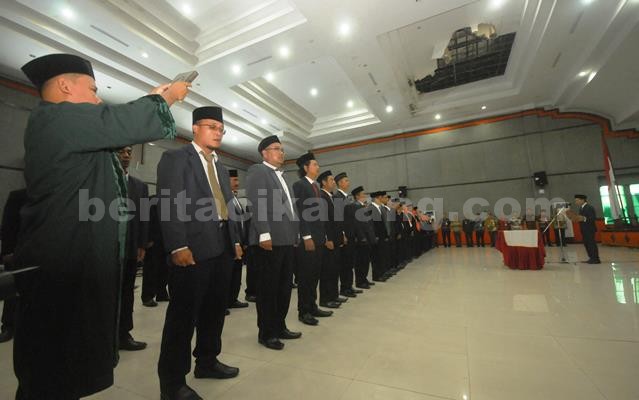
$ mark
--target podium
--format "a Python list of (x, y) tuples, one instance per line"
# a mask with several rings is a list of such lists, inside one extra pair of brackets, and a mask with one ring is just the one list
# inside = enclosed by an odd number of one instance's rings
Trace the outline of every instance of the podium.
[(504, 264), (511, 269), (528, 270), (538, 270), (542, 269), (545, 263), (545, 250), (543, 240), (541, 234), (538, 230), (519, 230), (515, 231), (499, 231), (496, 243), (496, 249), (500, 251), (503, 256)]

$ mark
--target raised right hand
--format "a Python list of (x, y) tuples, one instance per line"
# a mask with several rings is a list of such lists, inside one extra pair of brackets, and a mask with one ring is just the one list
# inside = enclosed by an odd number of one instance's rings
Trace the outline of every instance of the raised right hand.
[(182, 267), (186, 267), (191, 266), (196, 264), (192, 253), (190, 249), (183, 249), (171, 255), (171, 260), (174, 265)]
[(188, 94), (191, 83), (185, 82), (175, 82), (168, 85), (163, 85), (153, 90), (161, 90), (160, 94), (170, 106), (177, 101), (182, 101)]

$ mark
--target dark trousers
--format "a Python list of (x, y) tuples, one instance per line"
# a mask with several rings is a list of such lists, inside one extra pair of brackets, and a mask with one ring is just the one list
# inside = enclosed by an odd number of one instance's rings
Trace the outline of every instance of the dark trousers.
[(340, 248), (336, 246), (333, 250), (325, 249), (321, 267), (319, 288), (320, 296), (320, 303), (335, 301), (339, 295), (339, 282), (340, 266), (339, 262), (340, 258)]
[(370, 257), (371, 249), (368, 244), (357, 244), (355, 248), (355, 277), (356, 285), (360, 285), (368, 283), (368, 279), (367, 278), (369, 270)]
[(192, 267), (169, 266), (169, 293), (171, 298), (167, 310), (162, 339), (158, 371), (162, 391), (171, 391), (185, 384), (185, 375), (189, 373), (191, 366), (191, 344), (194, 330), (197, 326), (196, 346), (193, 354), (196, 359), (196, 364), (205, 368), (213, 365), (221, 351), (221, 336), (223, 328), (227, 303), (231, 269), (233, 260), (229, 250), (214, 258), (200, 261)]
[(470, 232), (466, 231), (464, 232), (465, 234), (467, 247), (473, 247), (474, 245), (473, 237), (473, 233), (471, 230)]
[(462, 246), (461, 233), (462, 232), (453, 232), (454, 238), (455, 238), (456, 246), (456, 247), (460, 247)]
[(450, 247), (452, 243), (451, 242), (451, 231), (449, 230), (442, 230), (442, 237), (443, 245), (446, 247)]
[[(18, 296), (14, 296), (4, 300), (1, 321), (1, 331), (15, 331), (16, 319), (16, 312), (18, 305)], [(12, 266), (7, 263), (5, 267), (8, 272), (14, 269)]]
[(582, 231), (583, 242), (590, 260), (595, 261), (599, 261), (599, 255), (595, 237), (595, 232), (587, 231)]
[(479, 230), (481, 231), (475, 231), (475, 233), (477, 240), (476, 240), (478, 248), (479, 246), (483, 247), (485, 246), (484, 235), (484, 230)]
[(120, 315), (119, 330), (120, 339), (125, 338), (133, 328), (134, 289), (137, 269), (138, 264), (136, 259), (127, 259), (124, 263), (122, 278)]
[(79, 397), (71, 397), (63, 395), (52, 397), (49, 394), (45, 397), (27, 395), (19, 386), (16, 393), (15, 400), (79, 400)]
[(258, 255), (258, 250), (259, 246), (251, 246), (247, 248), (245, 257), (246, 269), (246, 281), (245, 296), (255, 296), (257, 295), (259, 279), (259, 270), (258, 261), (260, 258)]
[(372, 248), (371, 260), (372, 268), (372, 276), (373, 280), (377, 280), (381, 278), (385, 274), (387, 270), (387, 266), (388, 252), (389, 242), (382, 239)]
[(353, 284), (354, 264), (354, 245), (350, 243), (340, 248), (339, 254), (340, 264), (340, 271), (339, 275), (340, 281), (340, 291), (343, 292), (353, 288)]
[(242, 267), (244, 263), (244, 260), (233, 260), (230, 280), (229, 295), (229, 306), (239, 300), (238, 298), (241, 286), (242, 271)]
[(565, 228), (560, 228), (562, 229), (554, 229), (555, 235), (555, 241), (557, 246), (566, 245)]
[(302, 242), (297, 248), (296, 256), (298, 291), (298, 311), (299, 315), (312, 312), (317, 309), (317, 290), (320, 278), (326, 250), (325, 246), (316, 244), (314, 251), (306, 251)]
[(497, 238), (497, 231), (490, 231), (489, 234), (490, 234), (491, 246), (491, 247), (495, 247)]
[(143, 302), (149, 301), (155, 298), (168, 298), (168, 294), (166, 288), (167, 284), (168, 268), (166, 256), (164, 249), (161, 244), (156, 242), (152, 247), (147, 250), (145, 257), (143, 268), (142, 290), (141, 297)]
[(288, 312), (291, 296), (293, 268), (295, 261), (294, 246), (274, 246), (272, 251), (267, 251), (257, 246), (252, 246), (252, 254), (255, 258), (256, 264), (259, 268), (259, 274), (260, 278), (257, 285), (257, 319), (259, 331), (259, 337), (264, 339), (275, 338), (286, 328), (285, 320)]

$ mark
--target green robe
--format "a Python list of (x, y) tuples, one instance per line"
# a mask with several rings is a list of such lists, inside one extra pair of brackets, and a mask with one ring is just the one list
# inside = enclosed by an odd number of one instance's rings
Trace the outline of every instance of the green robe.
[[(117, 216), (125, 214), (126, 181), (114, 151), (120, 147), (176, 136), (175, 124), (166, 102), (159, 95), (149, 95), (124, 105), (104, 105), (41, 102), (31, 113), (25, 135), (25, 177), (27, 184), (28, 200), (21, 213), (23, 222), (16, 254), (19, 265), (34, 265), (42, 267), (38, 271), (24, 276), (18, 283), (21, 299), (14, 354), (15, 371), (22, 391), (44, 398), (58, 396), (83, 397), (113, 385), (113, 368), (117, 364), (118, 350), (117, 334), (122, 266), (126, 226)], [(86, 197), (99, 199), (105, 206), (105, 217), (95, 221), (82, 216), (81, 197), (83, 189)], [(114, 202), (116, 218), (109, 215), (109, 207)]]

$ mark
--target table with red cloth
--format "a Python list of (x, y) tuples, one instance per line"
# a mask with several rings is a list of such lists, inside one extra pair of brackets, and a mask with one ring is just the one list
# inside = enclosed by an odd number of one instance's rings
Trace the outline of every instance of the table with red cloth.
[(496, 249), (502, 253), (505, 265), (512, 269), (527, 270), (525, 269), (538, 270), (543, 268), (545, 261), (545, 250), (541, 233), (537, 230), (515, 230), (511, 231), (499, 231), (497, 236), (496, 245)]

